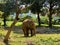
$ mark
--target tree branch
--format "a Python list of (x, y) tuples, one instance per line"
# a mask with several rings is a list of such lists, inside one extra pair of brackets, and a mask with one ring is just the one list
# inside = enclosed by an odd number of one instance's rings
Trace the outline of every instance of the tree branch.
[[(32, 4), (24, 8), (20, 8), (18, 9), (17, 7), (17, 10), (15, 19), (11, 25), (4, 39), (4, 41), (5, 43), (8, 39), (13, 28), (18, 20), (17, 19), (19, 15), (20, 12), (27, 9), (28, 8), (32, 5), (33, 5), (36, 0), (32, 3)], [(16, 7), (17, 5), (17, 0), (16, 1)]]

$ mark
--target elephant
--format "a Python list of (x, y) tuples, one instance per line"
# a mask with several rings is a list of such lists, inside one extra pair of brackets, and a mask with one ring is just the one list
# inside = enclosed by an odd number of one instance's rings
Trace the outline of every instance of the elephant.
[(24, 36), (27, 37), (29, 36), (29, 30), (31, 34), (31, 36), (37, 35), (36, 34), (36, 28), (35, 30), (36, 27), (34, 21), (31, 19), (25, 19), (22, 24), (22, 29), (24, 33)]

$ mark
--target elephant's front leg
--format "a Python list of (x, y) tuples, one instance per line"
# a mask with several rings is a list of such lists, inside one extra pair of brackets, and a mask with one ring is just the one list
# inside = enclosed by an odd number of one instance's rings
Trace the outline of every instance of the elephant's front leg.
[(30, 36), (29, 35), (29, 30), (27, 28), (26, 33), (26, 37)]
[(30, 36), (29, 35), (29, 33), (28, 29), (23, 29), (24, 35), (26, 37)]
[(31, 31), (31, 36), (32, 36), (36, 35), (36, 31), (37, 30), (33, 29)]
[(24, 36), (26, 36), (26, 29), (23, 29)]

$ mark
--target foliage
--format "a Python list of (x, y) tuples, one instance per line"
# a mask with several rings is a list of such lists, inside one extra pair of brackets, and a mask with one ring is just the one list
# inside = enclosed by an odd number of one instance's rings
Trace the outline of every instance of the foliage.
[[(5, 3), (2, 5), (0, 6), (2, 6), (1, 9), (3, 10), (0, 10), (4, 12), (4, 14), (2, 16), (3, 20), (4, 18), (3, 23), (4, 21), (4, 26), (6, 26), (6, 21), (8, 16), (9, 16), (12, 11), (15, 11), (13, 9), (17, 10), (16, 9), (16, 5), (14, 0), (3, 0), (7, 2)], [(2, 7), (3, 7), (3, 8), (2, 9)]]
[(24, 16), (26, 17), (20, 18), (21, 23), (22, 22), (26, 19), (28, 18), (31, 19), (33, 17), (29, 16)]
[(41, 23), (39, 15), (42, 11), (41, 10), (42, 6), (43, 8), (43, 2), (44, 4), (45, 0), (35, 0), (35, 1), (31, 7), (30, 8), (31, 12), (37, 14), (37, 17), (39, 26), (41, 26)]
[(44, 24), (48, 24), (48, 17), (44, 16), (40, 16), (41, 20), (41, 23)]
[[(49, 4), (49, 16), (48, 14), (49, 18), (49, 27), (52, 27), (52, 15), (57, 12), (55, 7), (57, 7), (58, 6), (59, 8), (59, 3), (60, 1), (56, 0), (46, 0)], [(46, 5), (46, 7), (47, 7), (47, 6)]]
[[(3, 16), (1, 17), (8, 17), (9, 16), (11, 12), (16, 12), (16, 1), (14, 0), (4, 0), (7, 2), (3, 4), (1, 4), (0, 10), (4, 12)], [(20, 5), (21, 4), (18, 4), (18, 8)]]
[(22, 0), (20, 1), (24, 4), (30, 4), (34, 1), (36, 0)]
[(43, 7), (44, 0), (40, 1), (42, 0), (36, 0), (32, 6), (30, 7), (31, 11), (31, 12), (35, 13), (39, 12), (40, 14), (41, 10), (42, 6)]
[(0, 16), (1, 18), (4, 12), (0, 11)]

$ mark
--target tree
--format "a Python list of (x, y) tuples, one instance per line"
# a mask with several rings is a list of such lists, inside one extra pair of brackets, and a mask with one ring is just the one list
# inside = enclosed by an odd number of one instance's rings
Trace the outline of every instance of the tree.
[(11, 25), (4, 39), (4, 42), (7, 43), (8, 41), (8, 39), (12, 30), (14, 26), (18, 20), (18, 16), (20, 12), (21, 14), (21, 11), (25, 10), (30, 7), (33, 3), (29, 6), (23, 8), (22, 6), (22, 8), (18, 8), (18, 6), (17, 1), (19, 0), (16, 0), (16, 15), (15, 19)]
[[(48, 10), (49, 14), (48, 14), (48, 17), (49, 17), (49, 27), (52, 28), (52, 15), (57, 12), (57, 10), (59, 6), (59, 2), (60, 2), (59, 0), (46, 0), (44, 4), (45, 7), (47, 7), (49, 9), (49, 11)], [(57, 7), (58, 6), (58, 7)], [(56, 8), (55, 8), (56, 7)]]
[(4, 12), (4, 15), (3, 13), (2, 17), (4, 20), (3, 19), (4, 25), (5, 26), (6, 26), (6, 22), (7, 18), (10, 14), (10, 12), (12, 12), (14, 8), (15, 10), (16, 5), (15, 7), (14, 1), (10, 0), (9, 2), (9, 0), (5, 0), (6, 2), (7, 3), (0, 4), (1, 6), (0, 7), (0, 11)]
[(59, 3), (60, 1), (56, 0), (50, 0), (48, 1), (50, 5), (49, 12), (50, 12), (49, 17), (49, 27), (52, 27), (52, 17), (53, 11), (53, 7)]
[(43, 6), (43, 2), (44, 4), (45, 0), (36, 0), (35, 3), (30, 7), (32, 8), (30, 8), (32, 13), (37, 13), (37, 17), (39, 26), (41, 25), (40, 18), (39, 14), (41, 13), (41, 9)]

